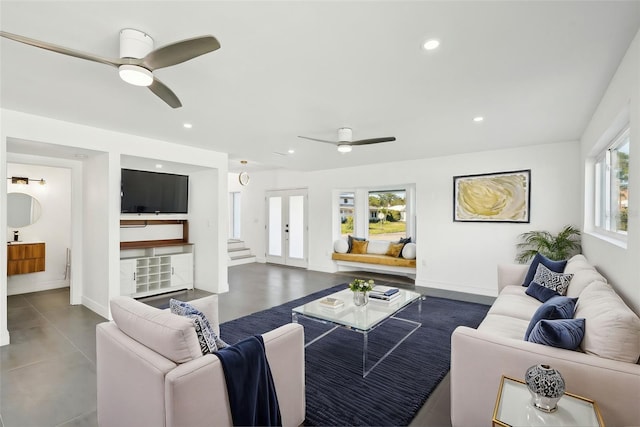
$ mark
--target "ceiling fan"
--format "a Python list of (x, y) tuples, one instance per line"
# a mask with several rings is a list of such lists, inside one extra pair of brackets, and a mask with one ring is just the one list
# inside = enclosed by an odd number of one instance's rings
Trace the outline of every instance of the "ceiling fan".
[(133, 29), (122, 29), (120, 33), (120, 58), (109, 58), (87, 53), (3, 31), (0, 31), (0, 36), (19, 42), (44, 49), (78, 58), (100, 63), (118, 68), (120, 77), (126, 82), (138, 86), (147, 86), (156, 95), (173, 108), (180, 108), (182, 104), (176, 95), (163, 83), (153, 75), (153, 71), (162, 68), (175, 65), (216, 50), (220, 48), (220, 44), (216, 38), (210, 35), (195, 37), (164, 46), (154, 50), (153, 39), (144, 32)]
[(357, 140), (354, 141), (352, 137), (352, 129), (347, 127), (338, 128), (338, 141), (332, 141), (319, 139), (303, 136), (298, 136), (300, 138), (337, 145), (338, 152), (345, 153), (352, 151), (352, 147), (355, 146), (389, 142), (395, 141), (396, 137), (383, 137), (367, 139)]

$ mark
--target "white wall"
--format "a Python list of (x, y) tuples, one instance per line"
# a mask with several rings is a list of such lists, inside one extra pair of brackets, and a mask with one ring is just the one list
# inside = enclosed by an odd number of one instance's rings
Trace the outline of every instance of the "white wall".
[[(514, 262), (518, 234), (533, 230), (546, 230), (557, 232), (566, 224), (580, 224), (581, 213), (579, 184), (580, 180), (579, 142), (567, 142), (504, 150), (483, 152), (427, 159), (305, 173), (284, 171), (254, 172), (250, 183), (243, 192), (243, 238), (264, 261), (265, 243), (265, 215), (264, 194), (266, 190), (307, 187), (309, 194), (309, 269), (323, 271), (335, 271), (335, 265), (330, 259), (333, 241), (339, 232), (332, 207), (334, 190), (379, 187), (415, 183), (418, 251), (416, 284), (424, 286), (493, 296), (497, 294), (496, 264)], [(531, 169), (531, 222), (527, 224), (453, 222), (453, 176), (516, 170)]]
[[(226, 188), (227, 182), (228, 158), (226, 154), (147, 138), (80, 125), (4, 109), (0, 109), (0, 172), (6, 173), (6, 153), (7, 139), (34, 141), (57, 147), (77, 148), (102, 153), (85, 160), (82, 175), (74, 175), (74, 179), (80, 178), (88, 184), (72, 199), (72, 210), (82, 216), (72, 222), (73, 258), (76, 262), (82, 262), (80, 273), (83, 304), (105, 317), (109, 317), (108, 299), (119, 294), (119, 244), (120, 232), (119, 228), (120, 212), (119, 208), (121, 159), (123, 155), (154, 159), (218, 170), (222, 179), (218, 179), (214, 185), (215, 189), (207, 194), (213, 198), (213, 209), (221, 209), (215, 219), (217, 227), (211, 234), (212, 240), (203, 241), (201, 245), (213, 245), (215, 254), (220, 251), (219, 246), (226, 244), (227, 194)], [(0, 331), (2, 345), (9, 343), (6, 325), (6, 265), (2, 265), (0, 272)], [(226, 257), (218, 256), (207, 261), (216, 264), (217, 277), (212, 280), (211, 288), (226, 290)], [(0, 188), (0, 234), (6, 235), (6, 186)], [(0, 255), (6, 260), (6, 246), (2, 245)]]
[(84, 269), (84, 275), (82, 279), (82, 304), (106, 317), (109, 313), (107, 306), (110, 294), (110, 265), (109, 240), (114, 238), (110, 235), (108, 193), (109, 195), (109, 153), (104, 153), (87, 159), (84, 164), (83, 175), (84, 204), (83, 209), (83, 251), (85, 260)]
[[(7, 240), (13, 240), (13, 230), (19, 230), (20, 240), (24, 242), (44, 242), (46, 246), (45, 271), (34, 273), (9, 276), (7, 280), (7, 293), (11, 295), (69, 286), (69, 280), (65, 280), (66, 258), (67, 248), (71, 247), (71, 170), (67, 168), (61, 168), (21, 163), (7, 163), (7, 177), (17, 176), (38, 179), (43, 178), (46, 182), (45, 186), (33, 181), (29, 185), (19, 184), (12, 184), (10, 180), (7, 181), (7, 193), (23, 193), (28, 194), (35, 198), (41, 204), (41, 216), (35, 223), (21, 228), (7, 227)], [(37, 161), (20, 156), (9, 155), (11, 162), (30, 161)]]
[(190, 175), (190, 211), (189, 215), (190, 235), (190, 241), (195, 244), (194, 262), (197, 267), (194, 278), (196, 288), (216, 293), (220, 293), (229, 291), (228, 280), (227, 257), (228, 213), (227, 168), (220, 170), (207, 170), (194, 173)]
[[(586, 255), (608, 279), (627, 303), (636, 313), (640, 313), (640, 122), (640, 32), (638, 32), (608, 87), (581, 140), (581, 157), (584, 167), (582, 177), (584, 215), (584, 229), (588, 231), (583, 240), (583, 250)], [(629, 207), (627, 245), (613, 242), (605, 237), (599, 235), (593, 229), (593, 198), (594, 186), (592, 165), (594, 156), (605, 147), (617, 130), (626, 123), (630, 123)]]

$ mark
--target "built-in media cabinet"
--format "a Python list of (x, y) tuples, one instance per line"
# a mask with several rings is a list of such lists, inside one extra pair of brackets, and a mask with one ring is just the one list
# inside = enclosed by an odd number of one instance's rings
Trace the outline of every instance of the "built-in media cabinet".
[(137, 298), (185, 289), (194, 289), (194, 279), (193, 244), (188, 243), (188, 225), (186, 220), (121, 220), (121, 227), (144, 227), (152, 225), (163, 225), (182, 224), (184, 228), (181, 239), (132, 241), (121, 242), (120, 273), (120, 294)]

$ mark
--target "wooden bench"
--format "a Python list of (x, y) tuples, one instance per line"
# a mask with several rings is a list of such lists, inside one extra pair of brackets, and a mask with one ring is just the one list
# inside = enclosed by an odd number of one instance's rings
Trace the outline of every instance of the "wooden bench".
[(336, 261), (338, 267), (338, 271), (352, 271), (361, 270), (403, 275), (415, 279), (416, 275), (416, 259), (407, 259), (398, 257), (394, 257), (386, 255), (366, 254), (338, 253), (334, 252), (332, 255), (332, 260)]

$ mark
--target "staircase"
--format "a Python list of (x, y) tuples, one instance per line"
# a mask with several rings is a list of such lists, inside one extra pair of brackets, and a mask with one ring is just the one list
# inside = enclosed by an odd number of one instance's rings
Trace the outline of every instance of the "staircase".
[(228, 239), (228, 266), (232, 266), (256, 262), (256, 257), (252, 254), (250, 249), (245, 247), (245, 245), (243, 241), (236, 239)]

